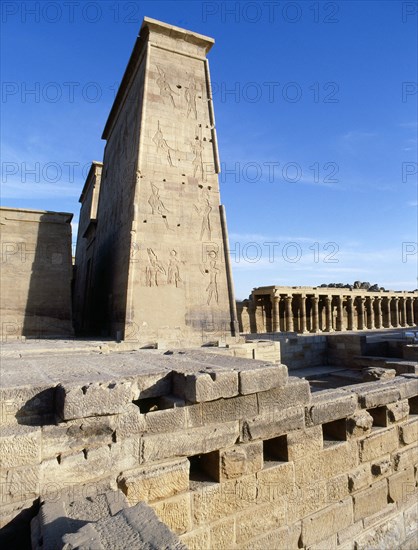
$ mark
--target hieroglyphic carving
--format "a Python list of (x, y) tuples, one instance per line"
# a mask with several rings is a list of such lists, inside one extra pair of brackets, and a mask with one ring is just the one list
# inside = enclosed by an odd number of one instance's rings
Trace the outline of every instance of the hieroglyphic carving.
[(176, 107), (173, 96), (173, 94), (180, 95), (176, 91), (172, 90), (170, 85), (166, 77), (165, 71), (160, 67), (156, 65), (159, 75), (156, 81), (158, 86), (160, 90), (160, 94), (162, 98), (169, 98), (174, 108)]
[(185, 90), (185, 96), (187, 104), (187, 117), (189, 117), (190, 113), (194, 113), (194, 118), (197, 119), (197, 111), (196, 100), (198, 93), (197, 86), (194, 77), (190, 77), (189, 86)]
[(201, 267), (201, 271), (203, 275), (209, 274), (209, 283), (206, 289), (208, 295), (207, 300), (207, 305), (211, 304), (213, 297), (217, 305), (219, 303), (218, 286), (217, 278), (220, 270), (217, 266), (217, 253), (215, 250), (211, 250), (208, 254), (209, 261), (208, 265)]
[(173, 167), (174, 165), (172, 161), (172, 159), (171, 152), (175, 152), (175, 149), (171, 148), (168, 144), (164, 137), (160, 127), (160, 123), (158, 120), (158, 127), (157, 131), (153, 137), (152, 139), (157, 146), (157, 150), (159, 151), (160, 149), (166, 154), (167, 160), (170, 166)]
[(166, 271), (164, 267), (159, 260), (157, 256), (151, 248), (147, 248), (147, 251), (149, 260), (149, 264), (146, 268), (146, 285), (150, 287), (154, 286), (158, 286), (158, 274), (160, 273), (165, 275)]
[(170, 257), (168, 265), (167, 276), (167, 284), (170, 285), (172, 284), (178, 287), (178, 283), (182, 281), (180, 274), (179, 263), (176, 250), (173, 249), (170, 253)]

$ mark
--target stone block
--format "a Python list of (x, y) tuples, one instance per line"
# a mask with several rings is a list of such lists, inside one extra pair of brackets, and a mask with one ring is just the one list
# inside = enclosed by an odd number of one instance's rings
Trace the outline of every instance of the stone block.
[(412, 504), (405, 509), (403, 514), (404, 516), (405, 536), (409, 538), (410, 537), (415, 535), (415, 539), (416, 541), (416, 536), (418, 529), (418, 507), (415, 498)]
[(348, 474), (344, 473), (330, 479), (326, 481), (327, 491), (327, 499), (329, 503), (330, 503), (342, 500), (349, 495)]
[(392, 475), (388, 479), (388, 489), (389, 497), (392, 502), (406, 501), (412, 494), (416, 493), (414, 468), (412, 466), (404, 470), (398, 472)]
[(387, 480), (381, 480), (369, 488), (353, 495), (354, 515), (354, 521), (358, 521), (374, 514), (380, 511), (386, 507), (388, 503)]
[(362, 462), (369, 462), (383, 455), (393, 452), (398, 446), (398, 436), (396, 427), (392, 427), (390, 428), (383, 428), (381, 429), (377, 428), (368, 436), (359, 442), (359, 448), (360, 458)]
[(409, 407), (408, 400), (404, 399), (395, 403), (391, 403), (386, 406), (387, 410), (388, 419), (390, 423), (395, 423), (399, 422), (408, 418), (409, 411)]
[(337, 442), (323, 450), (315, 460), (308, 458), (295, 463), (295, 475), (296, 483), (311, 483), (320, 480), (327, 480), (339, 474), (351, 471), (358, 465), (358, 457), (357, 446), (350, 442)]
[(22, 425), (14, 425), (16, 426), (0, 427), (0, 446), (1, 468), (8, 468), (34, 464), (38, 464), (41, 459), (41, 428)]
[(346, 528), (353, 523), (353, 505), (350, 497), (335, 504), (329, 506), (302, 520), (302, 541), (303, 545), (307, 546), (321, 542), (332, 534), (336, 534), (338, 530)]
[[(354, 523), (343, 529), (339, 529), (337, 533), (337, 541), (339, 545), (343, 545), (349, 543), (353, 541), (354, 537), (363, 531), (363, 525), (362, 521), (358, 521)], [(353, 546), (350, 548), (354, 548)]]
[(140, 460), (143, 462), (155, 461), (178, 456), (191, 456), (210, 452), (220, 448), (232, 446), (236, 441), (239, 435), (239, 424), (237, 420), (236, 422), (230, 422), (219, 425), (211, 425), (178, 432), (174, 432), (169, 436), (162, 434), (152, 434), (143, 436), (141, 442)]
[(246, 443), (241, 444), (225, 449), (206, 454), (201, 460), (201, 467), (216, 481), (221, 482), (230, 479), (234, 479), (243, 475), (247, 475), (255, 473), (263, 468), (263, 444), (260, 440), (256, 442)]
[(260, 414), (266, 413), (270, 414), (274, 414), (275, 411), (298, 406), (308, 404), (311, 398), (309, 382), (296, 377), (289, 377), (286, 386), (265, 391), (257, 394), (259, 409)]
[(396, 377), (394, 380), (386, 381), (378, 381), (355, 385), (353, 386), (346, 386), (344, 390), (350, 390), (357, 393), (360, 405), (364, 408), (372, 408), (390, 403), (396, 402), (397, 400), (401, 399), (401, 393), (399, 384), (396, 383)]
[(268, 439), (285, 434), (290, 431), (304, 428), (304, 411), (303, 407), (293, 407), (282, 410), (278, 409), (272, 409), (251, 419), (245, 420), (241, 423), (241, 441), (245, 442), (260, 439)]
[(288, 526), (282, 527), (259, 536), (252, 539), (248, 542), (240, 547), (240, 550), (264, 550), (268, 549), (283, 550), (287, 550), (295, 548), (297, 549), (301, 531), (301, 525), (299, 521), (298, 523)]
[(363, 464), (354, 470), (348, 473), (348, 484), (350, 492), (356, 492), (369, 486), (372, 482), (372, 477), (370, 464)]
[(132, 403), (128, 403), (124, 408), (124, 412), (115, 416), (115, 421), (116, 436), (117, 440), (133, 436), (138, 436), (146, 431), (145, 415), (141, 413), (139, 407)]
[(362, 437), (369, 434), (371, 431), (373, 423), (373, 418), (367, 411), (363, 410), (359, 410), (352, 415), (348, 417), (346, 422), (347, 432), (347, 438), (353, 437), (352, 438)]
[(308, 428), (287, 432), (287, 441), (288, 461), (294, 461), (306, 459), (307, 456), (314, 456), (323, 449), (323, 441), (322, 426), (319, 425)]
[(285, 526), (286, 522), (286, 508), (284, 503), (269, 503), (265, 505), (258, 505), (257, 508), (251, 508), (237, 515), (236, 520), (236, 540), (238, 547), (255, 537), (262, 534), (279, 528)]
[(404, 423), (398, 426), (400, 438), (401, 442), (405, 445), (412, 444), (418, 440), (418, 416), (413, 416), (415, 417), (411, 418)]
[[(55, 399), (55, 388), (50, 386), (34, 384), (30, 385), (0, 388), (0, 426), (15, 425), (18, 423), (29, 425), (30, 424), (39, 424), (43, 417), (53, 415), (55, 411), (54, 407)], [(17, 369), (20, 366), (16, 364)]]
[(189, 402), (196, 403), (215, 400), (222, 398), (229, 398), (238, 395), (238, 372), (233, 370), (224, 371), (208, 367), (204, 371), (196, 372), (189, 372), (173, 371), (173, 393), (177, 396), (184, 399)]
[(30, 499), (34, 500), (40, 495), (40, 482), (39, 484), (40, 469), (39, 465), (32, 466), (27, 465), (22, 467), (12, 468), (1, 468), (0, 473), (0, 500), (3, 505), (26, 501)]
[(253, 394), (252, 395), (240, 396), (228, 399), (223, 399), (201, 403), (202, 411), (202, 419), (204, 425), (215, 423), (221, 423), (256, 416), (258, 413), (257, 395)]
[(133, 382), (126, 380), (119, 380), (117, 381), (87, 383), (84, 385), (76, 384), (72, 385), (68, 384), (58, 386), (56, 392), (56, 413), (64, 420), (68, 420), (93, 416), (99, 416), (124, 413), (125, 408), (134, 398), (134, 393)]
[(393, 471), (393, 467), (390, 455), (385, 456), (380, 458), (376, 460), (372, 461), (371, 468), (372, 475), (376, 478), (386, 477), (390, 475)]
[(210, 537), (210, 531), (208, 527), (203, 527), (205, 528), (197, 529), (178, 536), (183, 544), (185, 544), (188, 550), (211, 550)]
[(186, 428), (186, 410), (183, 406), (170, 409), (153, 411), (145, 414), (146, 433), (153, 433), (174, 432), (182, 430)]
[(357, 397), (354, 393), (350, 393), (338, 390), (326, 390), (315, 393), (312, 397), (311, 403), (306, 409), (306, 425), (315, 425), (322, 424), (346, 417), (354, 413), (357, 407)]
[(412, 466), (416, 466), (418, 463), (418, 448), (416, 444), (412, 444), (402, 448), (397, 452), (393, 454), (393, 458), (395, 466), (395, 470), (397, 471), (405, 469), (412, 465)]
[(255, 475), (251, 475), (219, 484), (220, 483), (201, 484), (192, 490), (191, 494), (192, 502), (192, 512), (193, 520), (196, 525), (201, 525), (224, 519), (228, 516), (231, 516), (257, 503), (257, 481)]
[(258, 392), (266, 391), (271, 389), (285, 386), (288, 379), (288, 371), (285, 365), (279, 364), (281, 365), (271, 365), (257, 366), (252, 369), (247, 369), (239, 371), (239, 393), (242, 395), (252, 394)]
[(117, 480), (118, 486), (126, 496), (131, 505), (141, 501), (151, 502), (160, 499), (168, 498), (185, 491), (189, 490), (189, 460), (185, 458), (173, 461), (169, 461), (142, 467), (122, 473)]
[(235, 544), (236, 537), (235, 533), (236, 529), (236, 519), (232, 517), (217, 522), (210, 525), (210, 534), (211, 546), (210, 550), (212, 550), (215, 548), (221, 550), (229, 550), (231, 546)]
[(293, 498), (296, 490), (294, 464), (291, 462), (265, 462), (262, 470), (257, 473), (257, 502), (276, 503), (288, 498)]
[(191, 530), (192, 526), (191, 519), (191, 505), (190, 494), (186, 493), (150, 504), (161, 521), (177, 534), (182, 534)]
[(106, 416), (102, 417), (95, 417), (79, 420), (70, 421), (56, 425), (43, 426), (41, 432), (42, 437), (41, 444), (41, 450), (42, 460), (52, 458), (56, 458), (64, 452), (76, 452), (88, 447), (92, 447), (103, 446), (107, 444), (111, 444), (118, 417), (113, 417)]
[(405, 532), (402, 515), (390, 519), (369, 529), (355, 537), (356, 548), (376, 548), (389, 549), (402, 548), (401, 545), (405, 539)]

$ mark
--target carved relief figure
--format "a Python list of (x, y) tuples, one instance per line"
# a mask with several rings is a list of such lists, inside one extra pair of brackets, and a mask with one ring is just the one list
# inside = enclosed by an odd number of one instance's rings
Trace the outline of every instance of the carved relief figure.
[(160, 90), (160, 94), (162, 98), (169, 98), (174, 108), (176, 107), (173, 96), (173, 94), (180, 95), (176, 91), (172, 90), (170, 85), (166, 77), (165, 71), (160, 67), (156, 65), (159, 75), (156, 81), (158, 86)]
[(146, 285), (150, 287), (154, 286), (158, 286), (158, 274), (160, 273), (165, 275), (166, 271), (165, 269), (159, 260), (157, 256), (151, 248), (147, 248), (147, 251), (150, 265), (146, 266)]
[(218, 288), (217, 277), (220, 270), (217, 266), (217, 253), (213, 250), (208, 253), (209, 259), (209, 265), (201, 269), (202, 274), (209, 274), (209, 284), (206, 289), (208, 296), (207, 301), (207, 305), (211, 304), (213, 298), (218, 305), (219, 301)]
[(210, 204), (210, 197), (209, 192), (206, 188), (203, 193), (203, 197), (200, 199), (200, 205), (194, 205), (197, 212), (202, 215), (202, 220), (200, 236), (201, 241), (206, 235), (209, 242), (211, 239), (211, 229), (210, 214), (212, 210), (212, 206)]
[(174, 165), (172, 161), (171, 152), (175, 150), (169, 146), (167, 142), (164, 138), (163, 134), (160, 128), (160, 123), (158, 120), (158, 128), (156, 133), (155, 134), (152, 139), (157, 146), (157, 150), (162, 150), (166, 155), (169, 165), (173, 167)]
[(152, 192), (148, 200), (152, 210), (152, 214), (157, 214), (161, 215), (163, 219), (167, 229), (171, 230), (170, 229), (166, 215), (169, 210), (165, 206), (162, 200), (159, 195), (159, 190), (157, 186), (151, 183)]
[(188, 107), (187, 110), (187, 118), (193, 112), (195, 118), (197, 119), (197, 111), (196, 100), (198, 93), (196, 83), (192, 76), (189, 82), (189, 86), (185, 90), (185, 96)]
[(197, 136), (195, 141), (191, 142), (191, 149), (194, 154), (194, 157), (192, 161), (194, 171), (193, 172), (193, 177), (196, 177), (196, 174), (200, 171), (202, 181), (206, 180), (203, 167), (203, 158), (202, 154), (203, 150), (203, 143), (201, 137), (201, 128), (197, 127)]
[(173, 249), (170, 253), (170, 257), (168, 267), (167, 280), (167, 284), (172, 284), (178, 287), (178, 283), (182, 281), (180, 276), (179, 263), (176, 250)]

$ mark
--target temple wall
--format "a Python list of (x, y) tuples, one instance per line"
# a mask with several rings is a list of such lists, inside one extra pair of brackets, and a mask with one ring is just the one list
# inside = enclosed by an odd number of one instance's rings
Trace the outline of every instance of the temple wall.
[[(2, 525), (7, 525), (39, 496), (48, 501), (120, 488), (131, 506), (145, 500), (189, 549), (240, 548), (312, 549), (317, 548), (357, 549), (373, 547), (412, 548), (417, 535), (418, 387), (416, 375), (398, 376), (391, 381), (367, 383), (311, 393), (307, 380), (288, 376), (285, 366), (205, 354), (201, 351), (163, 355), (100, 356), (102, 376), (78, 381), (76, 368), (71, 382), (15, 391), (15, 399), (2, 414), (1, 450), (5, 460), (2, 465)], [(115, 372), (116, 363), (124, 365), (116, 378), (107, 372)], [(141, 360), (143, 375), (132, 368)], [(91, 370), (97, 361), (89, 356), (88, 365)], [(78, 364), (87, 365), (82, 356)]]
[(71, 302), (72, 260), (71, 251), (71, 224), (72, 214), (64, 213), (7, 208), (0, 208), (1, 228), (1, 305), (2, 341), (23, 337), (38, 338), (71, 336), (73, 332), (72, 327)]

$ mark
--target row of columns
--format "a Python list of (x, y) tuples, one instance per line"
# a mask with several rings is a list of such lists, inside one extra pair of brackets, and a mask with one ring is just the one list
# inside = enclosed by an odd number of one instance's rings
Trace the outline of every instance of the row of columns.
[[(327, 332), (347, 330), (358, 330), (406, 327), (412, 327), (418, 325), (418, 315), (416, 308), (418, 301), (417, 297), (380, 296), (313, 295), (295, 294), (287, 295), (274, 294), (270, 297), (271, 303), (272, 332), (291, 332), (296, 331), (301, 333), (310, 332)], [(307, 317), (307, 301), (309, 308), (309, 314)], [(263, 327), (264, 331), (268, 331), (268, 327)], [(280, 306), (284, 301), (284, 308)]]

